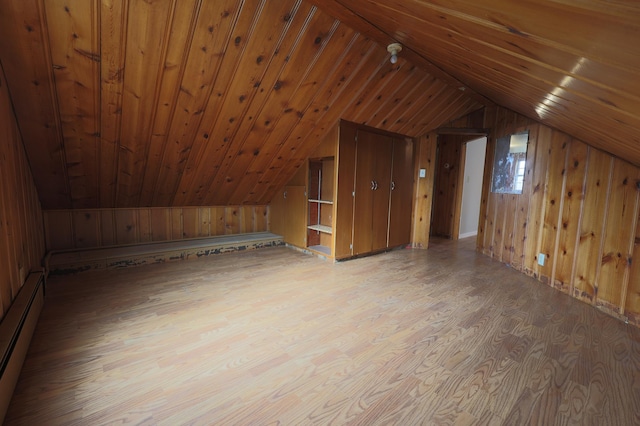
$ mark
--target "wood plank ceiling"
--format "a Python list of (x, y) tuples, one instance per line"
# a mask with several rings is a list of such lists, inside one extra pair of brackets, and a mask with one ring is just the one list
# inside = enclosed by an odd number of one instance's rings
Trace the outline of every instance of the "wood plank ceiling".
[(403, 54), (417, 63), (427, 63), (495, 102), (540, 122), (568, 133), (592, 145), (640, 166), (640, 27), (640, 2), (631, 0), (391, 0), (309, 0), (361, 33), (383, 42), (397, 40), (405, 46)]
[(459, 90), (459, 82), (424, 61), (407, 62), (402, 55), (396, 65), (390, 65), (386, 45), (362, 34), (308, 2), (299, 0), (75, 0), (0, 0), (0, 56), (42, 204), (45, 209), (111, 207), (264, 204), (286, 182), (322, 138), (341, 118), (416, 137), (446, 122), (482, 107), (484, 99), (469, 90)]

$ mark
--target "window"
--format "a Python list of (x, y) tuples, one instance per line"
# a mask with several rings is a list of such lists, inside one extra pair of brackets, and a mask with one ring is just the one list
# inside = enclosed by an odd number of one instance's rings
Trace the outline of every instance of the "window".
[(528, 141), (528, 132), (517, 133), (498, 138), (496, 145), (493, 169), (492, 187), (491, 191), (495, 193), (521, 194), (524, 186), (525, 170)]
[(520, 193), (522, 193), (524, 181), (524, 177), (526, 160), (522, 159), (517, 162), (516, 171), (516, 175), (515, 180), (514, 189)]

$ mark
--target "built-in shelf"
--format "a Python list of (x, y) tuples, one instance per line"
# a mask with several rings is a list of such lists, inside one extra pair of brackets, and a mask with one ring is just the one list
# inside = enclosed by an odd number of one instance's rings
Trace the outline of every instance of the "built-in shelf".
[(314, 225), (310, 225), (306, 228), (327, 234), (332, 234), (332, 227), (319, 224), (312, 224)]
[(334, 157), (324, 157), (309, 160), (308, 189), (308, 206), (307, 239), (307, 247), (316, 252), (332, 256), (333, 226), (334, 203), (333, 199), (335, 167)]
[(312, 250), (319, 253), (329, 256), (331, 256), (331, 249), (328, 247), (320, 245), (312, 245), (314, 246), (309, 246), (308, 249)]

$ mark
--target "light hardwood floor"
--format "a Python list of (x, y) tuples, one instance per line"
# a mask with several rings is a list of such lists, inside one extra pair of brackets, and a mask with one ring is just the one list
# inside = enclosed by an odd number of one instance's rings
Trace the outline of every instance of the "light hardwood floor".
[(375, 256), (334, 264), (282, 247), (116, 271), (52, 278), (48, 284), (45, 306), (6, 419), (6, 425), (193, 424), (346, 424), (458, 424), (625, 425), (640, 424), (640, 331), (473, 251), (473, 241), (457, 243), (440, 241), (428, 250), (398, 250)]

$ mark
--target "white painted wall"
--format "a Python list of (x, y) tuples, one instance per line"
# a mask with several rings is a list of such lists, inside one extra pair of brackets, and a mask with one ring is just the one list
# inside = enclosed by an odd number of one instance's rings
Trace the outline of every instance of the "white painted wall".
[(477, 234), (479, 213), (481, 201), (482, 185), (486, 146), (487, 139), (485, 137), (466, 143), (466, 151), (464, 177), (461, 209), (460, 222), (459, 238), (469, 237)]

